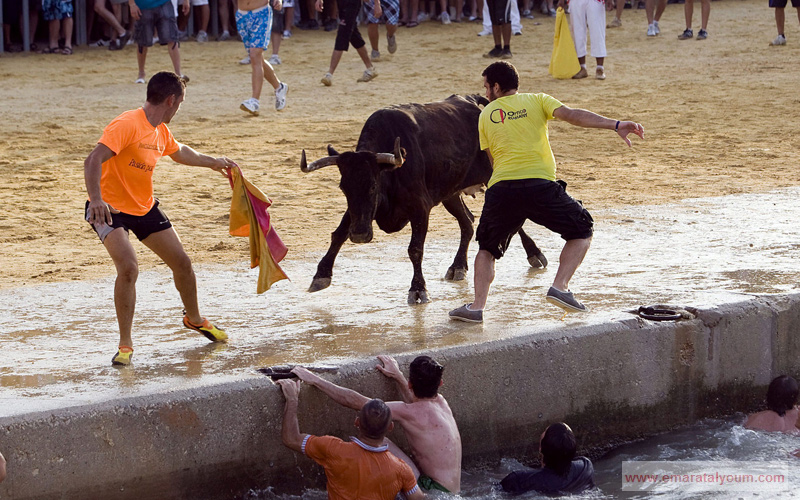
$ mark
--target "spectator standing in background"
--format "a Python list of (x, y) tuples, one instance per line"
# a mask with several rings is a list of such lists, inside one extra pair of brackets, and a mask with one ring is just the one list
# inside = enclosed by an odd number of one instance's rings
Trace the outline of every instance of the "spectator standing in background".
[(222, 31), (216, 40), (221, 41), (226, 41), (231, 38), (230, 31), (231, 26), (230, 22), (231, 2), (233, 3), (234, 10), (237, 10), (237, 4), (236, 0), (219, 0), (218, 9), (220, 24)]
[[(125, 47), (129, 38), (131, 37), (131, 33), (125, 30), (120, 23), (118, 16), (107, 9), (106, 4), (106, 0), (94, 0), (94, 11), (104, 19), (112, 29), (111, 36), (111, 41), (109, 45), (109, 50), (120, 50)], [(114, 10), (121, 13), (121, 3), (127, 3), (127, 0), (111, 0)]]
[[(512, 0), (510, 4), (511, 9), (510, 14), (511, 30), (514, 35), (522, 35), (522, 28), (519, 9), (517, 3)], [(482, 10), (482, 20), (483, 30), (477, 36), (487, 36), (492, 34), (492, 25), (488, 2), (484, 0)]]
[[(3, 2), (2, 10), (3, 16), (3, 32), (5, 48), (8, 52), (18, 52), (23, 50), (22, 44), (12, 44), (11, 32), (12, 22), (18, 22), (20, 33), (22, 33), (24, 26), (22, 3), (21, 1), (11, 1), (7, 0)], [(38, 50), (38, 46), (34, 43), (33, 39), (37, 29), (39, 17), (39, 12), (41, 8), (41, 0), (27, 0), (29, 3), (29, 18), (27, 21), (29, 24), (29, 32), (31, 37), (30, 44), (30, 50), (34, 51)]]
[(645, 6), (648, 23), (648, 27), (647, 36), (656, 36), (660, 34), (659, 22), (667, 4), (667, 0), (646, 0)]
[[(364, 13), (368, 23), (368, 36), (372, 50), (370, 59), (374, 62), (380, 60), (379, 41), (379, 23), (384, 22), (386, 26), (387, 46), (389, 54), (395, 53), (397, 46), (395, 33), (396, 34), (399, 20), (400, 6), (399, 0), (368, 0), (363, 3), (364, 9)], [(374, 2), (380, 1), (383, 14), (380, 18), (374, 16)]]
[[(273, 9), (270, 5), (270, 0), (239, 0), (236, 16), (237, 29), (247, 50), (252, 70), (251, 82), (252, 86), (252, 97), (241, 103), (239, 108), (255, 116), (259, 115), (260, 99), (264, 79), (268, 81), (275, 90), (275, 108), (280, 112), (286, 105), (286, 97), (288, 90), (288, 85), (279, 80), (273, 68), (263, 57), (263, 53), (269, 45), (271, 36), (272, 28)], [(281, 0), (274, 0), (275, 9), (282, 8)]]
[[(49, 23), (49, 47), (41, 52), (49, 54), (57, 54), (72, 55), (73, 51), (72, 44), (72, 37), (74, 21), (73, 19), (74, 11), (72, 0), (42, 0), (42, 11), (44, 19)], [(65, 42), (63, 50), (59, 46), (59, 34), (63, 34)]]
[[(331, 86), (333, 73), (338, 65), (344, 52), (352, 45), (356, 50), (366, 67), (362, 77), (358, 78), (356, 82), (367, 82), (377, 77), (377, 72), (367, 52), (366, 45), (358, 29), (357, 20), (362, 0), (342, 0), (338, 5), (340, 17), (338, 29), (328, 71), (320, 81), (326, 86)], [(380, 18), (382, 14), (381, 2), (375, 2), (373, 13), (374, 18)], [(316, 0), (316, 11), (323, 12), (323, 0)]]
[[(604, 70), (604, 59), (606, 55), (605, 34), (605, 10), (603, 1), (591, 0), (571, 0), (569, 5), (570, 13), (570, 28), (581, 69), (572, 79), (586, 78), (588, 75), (586, 67), (587, 40), (591, 38), (591, 55), (596, 58), (596, 79), (603, 81), (606, 77)], [(558, 0), (558, 6), (566, 9), (566, 0)]]
[(272, 66), (283, 64), (279, 54), (280, 46), (282, 42), (283, 38), (290, 38), (291, 32), (284, 27), (291, 26), (293, 13), (293, 0), (285, 0), (282, 4), (282, 10), (274, 10), (274, 14), (271, 31), (272, 35), (272, 54), (268, 61)]
[[(175, 71), (184, 83), (188, 83), (189, 78), (181, 72), (181, 64), (179, 46), (179, 37), (174, 4), (169, 0), (131, 0), (129, 4), (132, 18), (136, 20), (134, 36), (137, 47), (138, 76), (135, 83), (146, 83), (145, 63), (148, 50), (154, 43), (154, 33), (157, 28), (160, 45), (168, 45), (169, 55)], [(185, 16), (190, 10), (189, 0), (183, 0), (183, 12)]]
[[(784, 30), (785, 24), (785, 8), (787, 4), (787, 0), (769, 0), (769, 6), (775, 9), (775, 18), (777, 27), (778, 35), (770, 45), (775, 46), (786, 45), (786, 39)], [(792, 7), (796, 7), (798, 18), (800, 22), (800, 0), (792, 0)]]
[[(678, 35), (678, 39), (683, 40), (689, 39), (693, 37), (692, 23), (693, 11), (693, 6), (694, 0), (685, 0), (684, 9), (686, 28), (682, 34)], [(701, 11), (701, 28), (698, 33), (697, 40), (704, 40), (708, 37), (707, 26), (709, 18), (711, 5), (711, 0), (702, 0)]]
[(492, 36), (493, 36), (495, 47), (483, 56), (487, 58), (495, 58), (510, 59), (512, 55), (510, 48), (510, 41), (512, 29), (510, 15), (512, 9), (510, 5), (516, 5), (516, 0), (485, 0), (484, 19), (485, 21), (487, 13), (491, 21)]

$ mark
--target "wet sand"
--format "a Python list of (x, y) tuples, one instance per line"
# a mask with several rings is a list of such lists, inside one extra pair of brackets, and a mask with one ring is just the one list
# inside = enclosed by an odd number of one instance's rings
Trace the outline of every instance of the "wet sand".
[[(255, 294), (257, 270), (214, 264), (199, 265), (198, 276), (202, 304), (231, 335), (228, 344), (209, 344), (204, 337), (180, 326), (180, 302), (168, 272), (160, 268), (141, 273), (139, 281), (133, 366), (123, 369), (112, 368), (109, 362), (116, 345), (116, 323), (112, 301), (113, 277), (47, 284), (0, 291), (0, 302), (8, 304), (6, 333), (0, 339), (0, 383), (4, 412), (11, 414), (105, 401), (119, 397), (171, 391), (257, 376), (256, 367), (296, 363), (336, 364), (345, 359), (480, 343), (540, 332), (627, 320), (640, 305), (666, 304), (703, 309), (764, 294), (797, 293), (800, 274), (793, 264), (800, 256), (798, 187), (762, 194), (746, 194), (687, 200), (671, 205), (621, 207), (596, 211), (598, 222), (592, 249), (571, 284), (576, 294), (591, 308), (587, 314), (570, 314), (561, 322), (561, 310), (546, 303), (543, 297), (554, 276), (556, 255), (561, 245), (560, 238), (530, 224), (531, 234), (554, 263), (548, 270), (531, 270), (517, 241), (497, 266), (497, 274), (483, 326), (450, 321), (446, 311), (471, 300), (471, 282), (450, 282), (443, 279), (456, 245), (453, 241), (434, 238), (428, 243), (425, 268), (431, 300), (427, 305), (407, 306), (405, 299), (412, 272), (403, 241), (397, 238), (358, 249), (346, 249), (338, 260), (331, 288), (312, 294), (306, 292), (319, 255), (312, 251), (287, 260), (286, 271), (295, 281), (282, 281), (264, 295)], [(738, 229), (744, 224), (761, 229), (743, 239)], [(751, 206), (751, 214), (742, 218), (739, 206)]]
[[(410, 232), (377, 236), (367, 247), (345, 246), (335, 268), (332, 288), (313, 296), (304, 292), (345, 206), (335, 168), (303, 175), (299, 169), (300, 149), (321, 157), (328, 142), (342, 151), (354, 148), (361, 125), (373, 110), (390, 104), (438, 100), (454, 93), (481, 93), (482, 53), (491, 48), (476, 24), (427, 24), (398, 31), (399, 51), (377, 64), (381, 76), (368, 84), (355, 84), (363, 69), (354, 52), (345, 55), (330, 89), (320, 85), (333, 44), (333, 33), (299, 31), (282, 45), (278, 75), (290, 85), (288, 109), (272, 112), (267, 98), (261, 117), (246, 117), (237, 107), (249, 94), (250, 69), (236, 64), (244, 54), (240, 43), (186, 43), (182, 48), (184, 71), (192, 77), (186, 100), (171, 127), (177, 139), (206, 153), (227, 155), (241, 163), (247, 176), (273, 198), (272, 219), (290, 250), (284, 265), (293, 282), (283, 282), (262, 296), (255, 295), (255, 274), (247, 269), (247, 240), (227, 235), (230, 187), (220, 175), (162, 160), (155, 174), (156, 191), (198, 268), (202, 309), (232, 332), (230, 346), (210, 346), (179, 325), (180, 305), (165, 266), (136, 242), (141, 268), (134, 369), (119, 372), (108, 365), (117, 337), (112, 301), (113, 269), (107, 254), (82, 218), (85, 195), (82, 164), (107, 123), (118, 114), (144, 102), (144, 87), (135, 85), (136, 67), (134, 50), (79, 49), (73, 57), (13, 54), (0, 57), (0, 165), (5, 171), (0, 187), (7, 208), (0, 217), (1, 262), (0, 284), (10, 326), (1, 341), (0, 381), (11, 413), (96, 401), (140, 390), (163, 390), (251, 375), (253, 367), (293, 361), (307, 362), (489, 340), (518, 331), (552, 327), (560, 316), (540, 300), (555, 270), (560, 240), (535, 227), (532, 233), (552, 262), (546, 273), (529, 272), (517, 248), (498, 265), (496, 322), (482, 328), (448, 323), (445, 311), (469, 299), (471, 284), (441, 281), (456, 245), (457, 223), (441, 208), (434, 209), (424, 267), (433, 303), (411, 308), (404, 303), (411, 273), (405, 250)], [(643, 303), (676, 301), (695, 306), (724, 299), (724, 294), (787, 292), (795, 289), (796, 233), (796, 190), (772, 192), (774, 188), (799, 185), (800, 139), (780, 132), (796, 115), (797, 97), (792, 94), (800, 52), (796, 23), (787, 15), (788, 47), (768, 47), (774, 35), (773, 12), (759, 1), (725, 1), (713, 3), (708, 41), (676, 40), (683, 27), (683, 5), (669, 5), (661, 22), (662, 36), (647, 39), (644, 11), (625, 10), (622, 29), (608, 30), (607, 80), (557, 81), (547, 75), (554, 23), (550, 17), (524, 21), (524, 35), (513, 38), (514, 64), (521, 70), (521, 91), (548, 92), (572, 107), (584, 107), (611, 117), (641, 121), (647, 136), (629, 149), (612, 133), (577, 129), (554, 121), (550, 137), (562, 177), (598, 220), (598, 236), (574, 283), (594, 312), (585, 321), (607, 321)], [(165, 49), (157, 47), (149, 54), (148, 72), (171, 68)], [(739, 194), (753, 197), (684, 202), (680, 199)], [(477, 216), (484, 199), (467, 200)]]

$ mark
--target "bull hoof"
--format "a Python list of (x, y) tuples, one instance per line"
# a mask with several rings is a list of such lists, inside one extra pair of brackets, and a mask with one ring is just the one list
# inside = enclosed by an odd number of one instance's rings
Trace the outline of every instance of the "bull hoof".
[(535, 254), (528, 257), (528, 262), (531, 267), (539, 269), (543, 269), (547, 267), (548, 262), (545, 256), (540, 252)]
[(410, 290), (408, 296), (408, 304), (411, 305), (419, 304), (428, 303), (429, 301), (428, 295), (426, 290)]
[(455, 281), (460, 281), (466, 279), (467, 273), (467, 269), (463, 268), (456, 268), (452, 266), (448, 269), (445, 278), (446, 280)]
[(311, 285), (308, 290), (310, 292), (314, 292), (322, 290), (330, 286), (331, 282), (331, 278), (330, 277), (326, 278), (314, 278)]

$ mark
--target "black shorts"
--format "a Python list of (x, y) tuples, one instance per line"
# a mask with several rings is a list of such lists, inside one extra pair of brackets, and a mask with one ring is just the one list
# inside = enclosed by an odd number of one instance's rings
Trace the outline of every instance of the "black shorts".
[[(787, 5), (787, 0), (769, 0), (769, 7), (774, 8), (785, 8)], [(800, 8), (800, 0), (791, 0), (791, 5), (796, 8)]]
[(495, 26), (511, 23), (510, 15), (511, 16), (512, 5), (511, 2), (516, 0), (486, 0), (490, 16), (491, 24)]
[(364, 46), (365, 42), (362, 37), (358, 29), (357, 20), (361, 7), (361, 0), (338, 0), (338, 8), (340, 20), (335, 41), (334, 50), (347, 51), (350, 45), (357, 50)]
[[(164, 212), (159, 207), (159, 202), (157, 199), (154, 205), (148, 213), (142, 216), (138, 216), (122, 213), (112, 214), (112, 225), (103, 224), (98, 225), (90, 224), (102, 241), (116, 228), (122, 228), (127, 232), (132, 231), (139, 240), (143, 240), (153, 233), (159, 232), (168, 229), (172, 227), (171, 223)], [(85, 205), (85, 213), (84, 218), (88, 221), (88, 210), (89, 202), (87, 201)]]
[(158, 32), (160, 46), (170, 43), (178, 41), (178, 30), (174, 8), (171, 1), (167, 0), (163, 5), (150, 9), (141, 9), (141, 15), (140, 19), (136, 21), (134, 32), (134, 41), (141, 47), (149, 47), (153, 45), (154, 27)]
[(591, 237), (593, 233), (593, 218), (580, 202), (571, 197), (559, 183), (543, 179), (525, 179), (523, 180), (500, 181), (487, 190), (483, 209), (476, 235), (480, 250), (489, 251), (497, 260), (502, 257), (513, 235), (517, 233), (527, 219), (560, 234), (564, 240), (583, 239)]
[(284, 18), (285, 14), (285, 10), (283, 9), (279, 11), (273, 11), (273, 16), (271, 29), (271, 33), (282, 34), (284, 30), (285, 26)]
[[(23, 4), (22, 0), (6, 0), (2, 2), (3, 6), (2, 13), (3, 11), (3, 23), (6, 24), (14, 25), (18, 24), (20, 16), (23, 14)], [(28, 0), (29, 6), (29, 14), (35, 13), (41, 10), (42, 4), (41, 0)], [(30, 36), (34, 36), (32, 32)]]

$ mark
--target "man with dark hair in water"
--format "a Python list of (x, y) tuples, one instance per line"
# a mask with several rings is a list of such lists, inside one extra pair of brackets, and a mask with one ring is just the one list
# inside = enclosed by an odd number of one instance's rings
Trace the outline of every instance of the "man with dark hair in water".
[(327, 478), (328, 498), (332, 500), (354, 498), (363, 498), (393, 500), (401, 491), (409, 500), (418, 500), (424, 497), (409, 466), (389, 451), (388, 445), (384, 442), (386, 433), (393, 428), (392, 412), (381, 399), (368, 400), (359, 410), (354, 424), (358, 429), (358, 436), (351, 436), (349, 443), (332, 436), (316, 436), (300, 433), (297, 415), (300, 381), (285, 379), (277, 381), (286, 399), (282, 429), (282, 440), (288, 448), (305, 454), (324, 467)]
[(413, 388), (413, 393), (419, 398), (432, 398), (437, 395), (439, 386), (442, 384), (442, 375), (445, 368), (428, 356), (419, 356), (411, 362), (409, 369), (409, 383)]
[(510, 493), (519, 494), (534, 491), (548, 495), (559, 494), (573, 494), (582, 492), (595, 486), (593, 480), (593, 465), (587, 457), (579, 457), (575, 458), (577, 446), (575, 437), (569, 426), (564, 423), (557, 423), (549, 426), (542, 434), (540, 440), (540, 454), (542, 465), (542, 469), (534, 469), (515, 471), (506, 476), (500, 483), (503, 490)]
[(772, 380), (767, 390), (767, 404), (768, 410), (749, 415), (744, 426), (749, 429), (773, 432), (800, 433), (800, 412), (796, 406), (798, 399), (799, 390), (797, 381), (792, 377), (785, 375), (781, 375)]
[[(405, 461), (414, 471), (420, 486), (426, 490), (437, 490), (455, 493), (460, 491), (462, 449), (460, 435), (450, 407), (444, 397), (437, 392), (442, 383), (444, 367), (428, 356), (418, 356), (410, 365), (408, 382), (404, 377), (395, 359), (390, 356), (377, 356), (383, 364), (375, 366), (381, 373), (394, 380), (404, 400), (385, 403), (391, 410), (394, 419), (402, 425), (413, 456), (413, 461), (393, 443), (387, 439), (387, 443), (393, 453)], [(292, 370), (301, 380), (318, 388), (339, 404), (354, 409), (360, 409), (369, 399), (357, 392), (329, 382), (301, 367), (296, 367)]]

